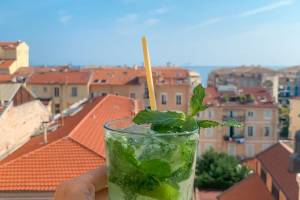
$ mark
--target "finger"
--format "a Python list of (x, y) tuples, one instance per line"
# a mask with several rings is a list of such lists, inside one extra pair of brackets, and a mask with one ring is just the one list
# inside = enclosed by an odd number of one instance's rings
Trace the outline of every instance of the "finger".
[(109, 190), (106, 189), (102, 190), (96, 193), (96, 195), (95, 200), (108, 200), (108, 191)]
[(106, 166), (104, 165), (94, 170), (89, 171), (89, 172), (82, 176), (86, 181), (94, 185), (96, 191), (99, 191), (103, 189), (107, 188), (107, 177)]

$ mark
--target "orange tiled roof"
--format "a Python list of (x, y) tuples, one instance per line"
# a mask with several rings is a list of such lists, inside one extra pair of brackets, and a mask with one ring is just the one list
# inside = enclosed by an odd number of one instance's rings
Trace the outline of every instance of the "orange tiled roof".
[(133, 101), (124, 97), (108, 95), (102, 98), (96, 98), (94, 102), (90, 103), (78, 113), (65, 119), (64, 126), (51, 133), (48, 134), (48, 144), (43, 144), (42, 136), (35, 137), (28, 142), (22, 147), (10, 155), (0, 163), (0, 190), (5, 191), (54, 191), (56, 186), (62, 181), (75, 177), (91, 169), (93, 169), (104, 163), (105, 159), (104, 150), (104, 142), (103, 123), (112, 119), (132, 116), (134, 107)]
[[(104, 68), (84, 69), (82, 70), (85, 71), (93, 71), (92, 83), (90, 84), (113, 85), (119, 85), (130, 84), (135, 83), (135, 80), (139, 77), (145, 77), (145, 69), (140, 67), (135, 69), (134, 68), (124, 67), (102, 67)], [(174, 82), (173, 79), (183, 79), (189, 77), (188, 70), (182, 68), (176, 67), (153, 67), (152, 69), (154, 78), (155, 77), (163, 77), (166, 82), (171, 84)]]
[(17, 41), (18, 42), (1, 42), (0, 40), (0, 47), (5, 48), (14, 48), (16, 47), (21, 43)]
[[(213, 105), (229, 107), (253, 107), (272, 108), (276, 108), (277, 106), (274, 102), (272, 96), (263, 88), (257, 87), (249, 88), (245, 88), (239, 89), (236, 93), (234, 92), (221, 92), (217, 91), (217, 89), (213, 87), (207, 87), (206, 90), (207, 97), (204, 100), (205, 103), (209, 105)], [(237, 97), (241, 95), (252, 95), (250, 96), (254, 98), (254, 101), (249, 103), (244, 103), (244, 104), (237, 102), (229, 102), (231, 101), (223, 102), (221, 101), (221, 97), (223, 96), (233, 97)]]
[(12, 65), (15, 60), (9, 60), (11, 59), (3, 60), (0, 59), (0, 69), (7, 69), (8, 68)]
[(288, 171), (289, 163), (289, 157), (291, 156), (292, 152), (287, 149), (283, 144), (279, 143), (278, 143), (257, 155), (257, 158), (260, 162), (263, 168), (271, 175), (273, 180), (276, 184), (283, 192), (286, 195), (287, 199), (298, 199), (298, 186), (296, 180), (296, 174), (291, 173)]
[(254, 174), (253, 174), (233, 186), (224, 192), (219, 196), (218, 197), (219, 200), (272, 200), (273, 198), (271, 194), (268, 190), (265, 184), (258, 175)]
[(89, 82), (90, 76), (91, 75), (89, 72), (75, 71), (49, 71), (48, 72), (40, 73), (35, 73), (28, 79), (27, 83), (30, 84), (86, 84)]
[(6, 83), (11, 82), (12, 76), (7, 74), (0, 74), (0, 83)]

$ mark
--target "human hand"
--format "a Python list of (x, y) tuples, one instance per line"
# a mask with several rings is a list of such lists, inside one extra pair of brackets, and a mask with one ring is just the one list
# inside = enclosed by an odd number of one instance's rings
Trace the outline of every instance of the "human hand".
[(66, 181), (60, 184), (57, 188), (54, 197), (55, 200), (108, 200), (107, 184), (106, 167), (104, 166), (100, 166), (102, 167), (90, 171), (85, 174), (82, 175), (71, 180)]

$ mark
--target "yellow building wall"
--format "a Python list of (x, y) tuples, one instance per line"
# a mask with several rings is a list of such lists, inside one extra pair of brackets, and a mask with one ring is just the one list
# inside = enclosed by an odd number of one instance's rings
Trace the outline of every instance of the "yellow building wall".
[[(244, 136), (245, 141), (243, 144), (239, 144), (233, 141), (229, 142), (224, 140), (224, 136), (229, 136), (229, 127), (221, 127), (213, 128), (212, 131), (207, 134), (207, 130), (203, 129), (200, 132), (199, 151), (204, 152), (206, 146), (211, 145), (216, 151), (228, 153), (229, 147), (234, 148), (235, 145), (235, 155), (245, 157), (249, 157), (247, 154), (247, 146), (253, 146), (253, 151), (254, 155), (259, 153), (268, 147), (277, 142), (278, 138), (278, 132), (277, 127), (278, 121), (278, 112), (277, 108), (272, 108), (273, 113), (271, 119), (265, 119), (264, 114), (265, 108), (254, 108), (250, 109), (255, 113), (254, 119), (249, 119), (245, 116), (249, 108), (239, 108), (239, 109), (227, 107), (226, 108), (222, 107), (215, 106), (209, 108), (198, 116), (198, 119), (207, 119), (221, 121), (223, 120), (223, 116), (228, 114), (230, 110), (236, 110), (236, 116), (240, 116), (245, 117), (245, 120), (241, 122), (245, 126), (241, 128), (234, 128), (235, 135), (239, 135)], [(247, 127), (251, 125), (255, 127), (255, 132), (254, 136), (250, 137), (247, 136)], [(264, 126), (270, 126), (272, 134), (268, 137), (264, 136)], [(208, 113), (211, 113), (209, 117)]]
[(24, 42), (22, 42), (14, 49), (15, 48), (9, 49), (4, 49), (0, 48), (0, 59), (10, 59), (15, 60), (13, 64), (7, 69), (4, 69), (0, 70), (1, 73), (12, 74), (21, 67), (28, 67), (29, 65), (29, 49), (28, 45)]
[[(185, 112), (189, 111), (188, 110), (188, 103), (191, 93), (190, 94), (191, 87), (188, 85), (155, 85), (155, 93), (157, 105), (158, 110), (177, 110)], [(139, 84), (133, 85), (103, 85), (99, 84), (90, 86), (90, 93), (92, 93), (96, 96), (100, 96), (104, 93), (109, 94), (116, 94), (121, 96), (130, 97), (130, 93), (135, 93), (136, 98), (140, 104), (142, 108), (149, 106), (149, 99), (144, 98), (146, 80), (140, 77)], [(176, 105), (176, 93), (180, 93), (182, 96), (182, 105)], [(165, 105), (161, 104), (161, 94), (167, 94), (167, 104)]]
[(272, 178), (268, 172), (266, 172), (267, 176), (267, 179), (266, 184), (267, 188), (270, 192), (271, 194), (272, 190)]
[(297, 130), (300, 130), (300, 116), (299, 118), (300, 110), (300, 99), (291, 99), (290, 102), (290, 112), (289, 117), (290, 117), (289, 134), (289, 139), (295, 140), (294, 139), (294, 137)]
[[(75, 84), (63, 85), (35, 85), (27, 84), (27, 88), (31, 90), (38, 98), (52, 98), (51, 104), (53, 114), (55, 111), (55, 104), (60, 104), (61, 111), (67, 108), (73, 104), (81, 100), (89, 97), (89, 89), (88, 85), (79, 85)], [(72, 91), (72, 87), (76, 87), (77, 89), (77, 95), (78, 96), (74, 97), (71, 95)], [(59, 88), (59, 96), (57, 97), (54, 96), (54, 89), (55, 87)]]

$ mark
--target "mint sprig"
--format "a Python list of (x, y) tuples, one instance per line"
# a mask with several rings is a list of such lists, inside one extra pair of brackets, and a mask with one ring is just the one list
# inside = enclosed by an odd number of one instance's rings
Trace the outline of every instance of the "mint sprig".
[(187, 114), (182, 112), (174, 111), (168, 111), (162, 112), (158, 111), (144, 110), (140, 112), (134, 117), (133, 122), (139, 125), (144, 124), (151, 124), (151, 129), (158, 133), (165, 133), (180, 132), (191, 131), (195, 130), (199, 128), (210, 128), (220, 126), (227, 126), (240, 127), (242, 126), (239, 122), (234, 119), (229, 119), (225, 121), (220, 122), (211, 120), (197, 120), (194, 118), (198, 113), (207, 110), (208, 106), (204, 104), (205, 92), (205, 88), (202, 87), (202, 85), (199, 85), (194, 88), (192, 97), (191, 97), (189, 105), (189, 113)]

